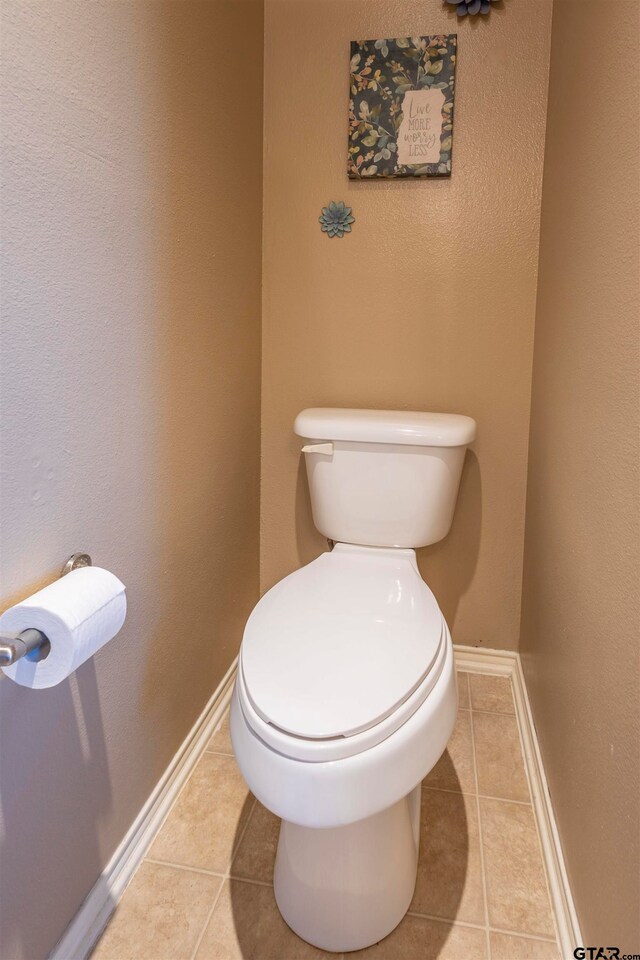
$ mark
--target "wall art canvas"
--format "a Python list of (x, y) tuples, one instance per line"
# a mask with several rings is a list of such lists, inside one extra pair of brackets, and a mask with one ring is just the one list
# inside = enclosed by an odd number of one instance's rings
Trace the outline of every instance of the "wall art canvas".
[(357, 41), (351, 43), (348, 164), (349, 179), (448, 177), (451, 172), (455, 67), (457, 36), (452, 34)]

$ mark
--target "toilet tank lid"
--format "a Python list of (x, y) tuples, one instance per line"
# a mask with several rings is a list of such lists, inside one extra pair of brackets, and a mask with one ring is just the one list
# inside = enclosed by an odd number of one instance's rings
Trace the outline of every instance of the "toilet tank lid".
[(451, 447), (468, 445), (476, 438), (476, 422), (470, 417), (456, 414), (404, 411), (332, 408), (308, 408), (297, 415), (294, 425), (294, 432), (301, 437), (316, 440), (354, 441), (374, 443)]

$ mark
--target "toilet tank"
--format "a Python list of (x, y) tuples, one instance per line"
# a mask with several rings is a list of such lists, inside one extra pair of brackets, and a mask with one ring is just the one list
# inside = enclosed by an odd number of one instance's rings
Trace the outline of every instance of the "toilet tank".
[(295, 420), (294, 431), (307, 441), (302, 448), (305, 458), (315, 527), (328, 538), (340, 542), (383, 547), (415, 548), (437, 542), (446, 536), (451, 526), (466, 448), (475, 439), (476, 423), (469, 417), (455, 414), (327, 408), (313, 408), (302, 411)]

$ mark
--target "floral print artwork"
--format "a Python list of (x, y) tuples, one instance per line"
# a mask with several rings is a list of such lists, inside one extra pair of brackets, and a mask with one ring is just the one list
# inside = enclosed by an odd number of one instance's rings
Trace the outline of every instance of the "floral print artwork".
[(375, 178), (401, 178), (447, 176), (451, 174), (456, 34), (418, 37), (356, 41), (351, 42), (348, 162), (348, 175), (350, 179)]

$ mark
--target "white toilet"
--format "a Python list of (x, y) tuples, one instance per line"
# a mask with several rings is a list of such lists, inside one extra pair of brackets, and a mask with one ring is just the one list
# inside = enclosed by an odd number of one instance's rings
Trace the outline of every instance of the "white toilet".
[(401, 921), (413, 897), (417, 866), (421, 782), (443, 753), (456, 721), (457, 695), (451, 638), (435, 598), (419, 574), (414, 549), (445, 538), (451, 524), (466, 447), (475, 438), (476, 422), (460, 415), (339, 409), (308, 409), (297, 416), (294, 430), (309, 441), (304, 448), (315, 526), (336, 546), (270, 589), (253, 610), (244, 633), (231, 709), (231, 734), (238, 765), (250, 789), (265, 806), (282, 819), (274, 876), (275, 899), (286, 922), (301, 938), (325, 950), (340, 952), (363, 948), (384, 938)]

